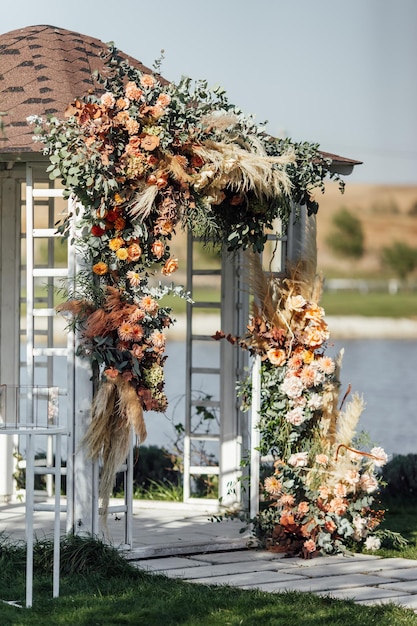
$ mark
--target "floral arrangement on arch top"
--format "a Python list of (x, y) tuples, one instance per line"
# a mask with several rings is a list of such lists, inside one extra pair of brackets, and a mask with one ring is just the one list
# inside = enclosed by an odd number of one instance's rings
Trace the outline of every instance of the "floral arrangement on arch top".
[(57, 228), (63, 236), (71, 236), (86, 262), (60, 311), (72, 312), (83, 339), (79, 352), (98, 366), (102, 378), (91, 408), (93, 417), (87, 439), (93, 458), (101, 454), (108, 460), (108, 479), (103, 489), (107, 490), (118, 461), (113, 458), (116, 438), (121, 438), (118, 459), (124, 458), (131, 425), (142, 440), (147, 435), (142, 410), (164, 411), (168, 403), (164, 393), (165, 329), (173, 323), (170, 310), (160, 306), (159, 301), (169, 290), (181, 297), (189, 297), (181, 287), (161, 283), (152, 287), (150, 277), (160, 270), (163, 276), (170, 276), (177, 268), (177, 260), (170, 255), (169, 243), (178, 226), (190, 229), (205, 240), (224, 243), (231, 251), (244, 248), (262, 251), (266, 238), (265, 230), (272, 227), (275, 219), (280, 217), (284, 229), (296, 205), (306, 204), (311, 213), (318, 209), (312, 194), (315, 188), (324, 191), (325, 176), (338, 180), (343, 191), (343, 182), (330, 169), (331, 162), (320, 154), (317, 145), (273, 139), (229, 101), (221, 88), (209, 89), (205, 80), (194, 83), (188, 78), (182, 78), (178, 85), (164, 81), (159, 72), (161, 60), (155, 62), (155, 72), (144, 73), (121, 58), (115, 46), (108, 47), (103, 74), (96, 76), (102, 95), (89, 94), (68, 105), (65, 120), (34, 118), (37, 136), (50, 160), (50, 178), (62, 179), (66, 197), (73, 195), (80, 203), (76, 216), (69, 214)]

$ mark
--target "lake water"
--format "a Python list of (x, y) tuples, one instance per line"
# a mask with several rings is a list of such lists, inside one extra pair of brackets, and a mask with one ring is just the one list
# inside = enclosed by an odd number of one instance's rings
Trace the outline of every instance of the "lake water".
[[(417, 453), (417, 340), (408, 340), (357, 339), (334, 341), (327, 354), (334, 356), (344, 347), (344, 354), (341, 375), (341, 399), (350, 382), (353, 392), (357, 392), (364, 397), (366, 406), (359, 423), (358, 431), (364, 430), (368, 433), (373, 444), (382, 446), (389, 455)], [(148, 437), (145, 445), (169, 446), (174, 437), (173, 423), (182, 421), (185, 380), (185, 341), (170, 341), (167, 347), (168, 358), (166, 364), (166, 391), (170, 405), (166, 416), (154, 413), (148, 414), (146, 418), (148, 433)], [(218, 357), (218, 341), (204, 345), (201, 357), (206, 365), (215, 364)], [(201, 379), (198, 384), (198, 390), (210, 392), (210, 376)], [(194, 358), (198, 363), (198, 352)]]

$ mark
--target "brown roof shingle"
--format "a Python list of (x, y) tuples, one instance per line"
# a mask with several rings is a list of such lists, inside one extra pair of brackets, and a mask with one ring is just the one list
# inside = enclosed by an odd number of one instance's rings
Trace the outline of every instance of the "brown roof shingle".
[[(0, 35), (0, 111), (7, 114), (3, 117), (5, 136), (0, 135), (0, 152), (14, 153), (19, 152), (40, 152), (41, 145), (32, 141), (33, 130), (27, 123), (27, 117), (33, 115), (44, 116), (50, 114), (62, 117), (69, 103), (91, 90), (98, 90), (99, 87), (92, 77), (94, 70), (103, 70), (103, 60), (99, 54), (108, 47), (102, 41), (79, 33), (48, 25), (40, 25), (27, 27)], [(130, 63), (145, 72), (151, 71), (138, 61), (121, 52), (121, 56), (128, 59)]]

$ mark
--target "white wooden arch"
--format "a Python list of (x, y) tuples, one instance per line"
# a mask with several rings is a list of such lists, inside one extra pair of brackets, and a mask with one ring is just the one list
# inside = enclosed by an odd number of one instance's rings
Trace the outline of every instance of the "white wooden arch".
[[(72, 277), (77, 269), (77, 260), (71, 247), (66, 262), (59, 254), (55, 225), (61, 211), (67, 210), (60, 190), (50, 181), (46, 172), (47, 160), (39, 155), (36, 159), (4, 162), (0, 174), (0, 236), (1, 242), (0, 265), (1, 294), (0, 317), (1, 346), (0, 353), (0, 383), (9, 386), (36, 385), (59, 386), (63, 397), (67, 438), (66, 458), (67, 504), (67, 530), (99, 534), (98, 468), (87, 459), (80, 443), (88, 425), (92, 395), (91, 371), (87, 362), (76, 357), (77, 336), (63, 329), (61, 317), (54, 314), (54, 289), (60, 279)], [(240, 491), (233, 492), (230, 488), (240, 476), (242, 457), (254, 447), (256, 412), (251, 417), (240, 412), (235, 390), (236, 381), (244, 375), (245, 355), (226, 342), (219, 342), (220, 364), (216, 371), (193, 361), (192, 346), (195, 341), (212, 341), (211, 335), (201, 336), (193, 330), (195, 312), (202, 304), (206, 309), (207, 303), (197, 303), (193, 306), (189, 305), (187, 313), (187, 361), (185, 382), (186, 404), (184, 479), (184, 502), (197, 507), (200, 502), (191, 496), (190, 482), (194, 474), (217, 473), (219, 477), (219, 504), (242, 506)], [(218, 463), (209, 467), (194, 466), (191, 451), (193, 442), (208, 435), (192, 431), (193, 400), (191, 396), (192, 378), (195, 372), (219, 378), (218, 396), (212, 400), (220, 414), (220, 430), (213, 437), (218, 441)], [(216, 305), (220, 313), (220, 327), (227, 333), (243, 335), (248, 317), (248, 297), (247, 280), (241, 254), (232, 257), (223, 252), (221, 267), (219, 301)], [(286, 259), (297, 260), (315, 237), (315, 220), (302, 209), (300, 220), (290, 226), (280, 242), (274, 270), (280, 271)], [(15, 496), (14, 480), (16, 436), (0, 439), (0, 499), (4, 501)], [(125, 543), (131, 546), (132, 458), (127, 466), (126, 498), (116, 512), (125, 514)], [(187, 289), (192, 292), (197, 280), (212, 270), (194, 269), (192, 263), (193, 237), (188, 238)], [(257, 471), (259, 460), (253, 452), (251, 462), (252, 479), (251, 510), (254, 514), (257, 500)], [(46, 247), (47, 255), (39, 259), (37, 248), (39, 243)], [(250, 506), (247, 497), (243, 506)]]

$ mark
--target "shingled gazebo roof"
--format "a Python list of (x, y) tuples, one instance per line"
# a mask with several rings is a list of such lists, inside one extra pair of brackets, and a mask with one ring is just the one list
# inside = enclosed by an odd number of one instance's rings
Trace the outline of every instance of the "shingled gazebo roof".
[[(33, 141), (33, 129), (27, 122), (27, 118), (32, 115), (46, 116), (54, 115), (61, 119), (69, 103), (92, 90), (97, 91), (99, 87), (92, 77), (94, 70), (103, 71), (104, 63), (101, 53), (107, 49), (107, 44), (95, 38), (76, 32), (48, 25), (38, 25), (23, 28), (0, 35), (0, 111), (5, 113), (3, 120), (5, 133), (0, 133), (0, 162), (29, 152), (31, 159), (41, 156), (42, 145)], [(354, 166), (362, 162), (324, 152), (323, 156), (332, 160), (331, 168), (343, 174), (349, 174)], [(152, 71), (134, 58), (120, 52), (121, 56), (127, 59), (131, 65), (147, 73)]]
[[(100, 54), (107, 49), (107, 45), (100, 40), (72, 31), (47, 25), (39, 25), (22, 28), (0, 35), (0, 111), (6, 114), (3, 118), (5, 135), (0, 135), (0, 153), (35, 153), (41, 151), (41, 145), (32, 141), (33, 129), (27, 122), (27, 117), (33, 115), (62, 117), (69, 103), (91, 90), (97, 90), (98, 86), (92, 77), (94, 71), (103, 69), (104, 64)], [(152, 71), (138, 61), (121, 52), (121, 56), (129, 60), (130, 64), (146, 72)]]

